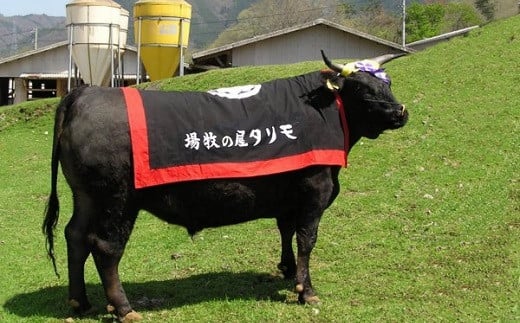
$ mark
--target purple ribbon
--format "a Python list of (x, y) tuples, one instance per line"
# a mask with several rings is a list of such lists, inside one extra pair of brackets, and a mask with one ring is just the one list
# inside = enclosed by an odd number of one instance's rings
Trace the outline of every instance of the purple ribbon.
[(391, 83), (390, 79), (388, 75), (384, 70), (385, 69), (380, 68), (378, 64), (374, 64), (369, 61), (359, 61), (355, 63), (355, 67), (360, 71), (366, 72), (380, 79), (386, 83), (389, 84)]

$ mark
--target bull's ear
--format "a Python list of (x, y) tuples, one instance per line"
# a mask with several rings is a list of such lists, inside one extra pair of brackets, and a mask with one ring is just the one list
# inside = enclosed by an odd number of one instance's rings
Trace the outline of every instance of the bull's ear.
[(327, 79), (326, 82), (326, 86), (329, 90), (334, 91), (338, 90), (340, 88), (338, 84), (334, 83), (329, 79)]
[(339, 77), (338, 73), (332, 70), (324, 70), (322, 71), (321, 71), (323, 83), (324, 83), (325, 87), (331, 91), (336, 91), (340, 89), (341, 88), (341, 84), (340, 83), (342, 78)]

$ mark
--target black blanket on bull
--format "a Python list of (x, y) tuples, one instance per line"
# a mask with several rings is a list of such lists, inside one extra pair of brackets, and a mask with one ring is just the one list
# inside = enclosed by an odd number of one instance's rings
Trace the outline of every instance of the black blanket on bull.
[[(214, 90), (207, 92), (173, 92), (143, 91), (130, 88), (123, 89), (128, 111), (134, 162), (135, 186), (139, 188), (175, 182), (213, 178), (251, 177), (284, 172), (303, 168), (312, 165), (345, 165), (346, 158), (345, 141), (338, 105), (342, 105), (321, 86), (318, 72), (297, 77), (259, 84)], [(325, 93), (328, 98), (326, 105), (320, 95)]]

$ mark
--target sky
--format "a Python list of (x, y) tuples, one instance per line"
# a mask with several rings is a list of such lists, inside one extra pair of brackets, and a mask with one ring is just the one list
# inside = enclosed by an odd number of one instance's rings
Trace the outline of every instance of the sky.
[(7, 16), (21, 15), (38, 14), (45, 14), (51, 16), (65, 16), (65, 5), (71, 0), (0, 0), (0, 14)]

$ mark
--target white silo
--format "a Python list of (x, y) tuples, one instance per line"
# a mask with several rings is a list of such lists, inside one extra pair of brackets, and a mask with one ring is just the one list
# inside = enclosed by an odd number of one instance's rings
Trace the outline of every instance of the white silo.
[[(126, 27), (128, 24), (128, 15), (125, 16), (121, 6), (112, 0), (73, 0), (66, 5), (66, 11), (67, 15), (66, 22), (69, 29), (69, 42), (70, 56), (74, 61), (80, 72), (83, 80), (86, 84), (105, 86), (110, 84), (114, 70), (117, 65), (121, 46), (127, 39), (121, 40), (122, 35), (121, 30), (122, 20), (126, 17)], [(69, 71), (69, 81), (71, 70), (72, 62), (70, 62)]]
[(112, 75), (116, 80), (114, 86), (119, 86), (123, 84), (124, 72), (123, 70), (122, 57), (125, 52), (125, 47), (126, 49), (128, 35), (129, 17), (129, 11), (121, 7), (120, 13), (119, 36), (119, 50), (115, 54), (114, 66), (115, 70), (109, 69), (103, 82), (109, 84), (111, 80)]
[(121, 7), (120, 14), (120, 47), (123, 52), (125, 50), (124, 49), (127, 43), (128, 32), (129, 22), (129, 11)]

